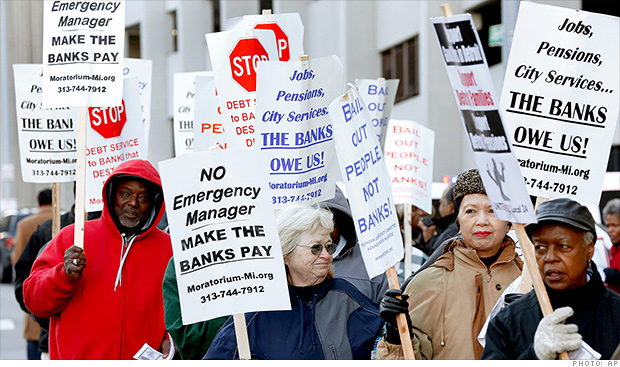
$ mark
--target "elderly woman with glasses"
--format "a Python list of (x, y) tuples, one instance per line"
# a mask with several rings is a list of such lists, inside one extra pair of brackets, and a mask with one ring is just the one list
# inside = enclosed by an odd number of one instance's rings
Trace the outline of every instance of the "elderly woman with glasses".
[[(277, 212), (276, 221), (288, 280), (291, 310), (248, 313), (246, 319), (252, 359), (281, 360), (310, 359), (370, 359), (374, 343), (383, 323), (379, 313), (378, 306), (347, 281), (333, 277), (332, 256), (336, 246), (332, 243), (330, 235), (334, 226), (332, 213), (328, 210), (298, 203), (286, 206)], [(204, 359), (239, 359), (233, 323), (230, 318), (216, 336)]]

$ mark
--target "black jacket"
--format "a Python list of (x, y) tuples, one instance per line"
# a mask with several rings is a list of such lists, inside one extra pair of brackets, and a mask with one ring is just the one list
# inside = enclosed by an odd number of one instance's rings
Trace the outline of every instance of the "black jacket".
[[(594, 264), (592, 264), (591, 280), (585, 285), (576, 289), (559, 291), (546, 287), (552, 305), (554, 309), (566, 306), (573, 307), (574, 315), (566, 320), (565, 324), (576, 324), (583, 339), (587, 344), (602, 355), (601, 359), (609, 359), (620, 342), (620, 296), (606, 288)], [(531, 291), (502, 310), (498, 314), (489, 324), (486, 336), (486, 345), (481, 359), (537, 359), (534, 353), (533, 344), (534, 335), (538, 325), (543, 316), (534, 291)]]

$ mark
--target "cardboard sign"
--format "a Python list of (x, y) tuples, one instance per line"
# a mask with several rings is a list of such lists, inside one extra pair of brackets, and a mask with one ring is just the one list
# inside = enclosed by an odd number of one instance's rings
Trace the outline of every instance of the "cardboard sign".
[(434, 131), (427, 128), (413, 121), (407, 120), (397, 120), (391, 119), (387, 130), (384, 153), (385, 161), (391, 180), (391, 186), (395, 204), (409, 204), (414, 205), (428, 213), (432, 213), (432, 185), (434, 138)]
[(43, 106), (47, 108), (82, 106), (118, 106), (121, 102), (123, 90), (123, 61), (125, 30), (125, 1), (108, 1), (100, 0), (86, 1), (58, 0), (56, 1), (44, 1), (43, 50)]
[(276, 310), (290, 310), (287, 281), (281, 249), (264, 166), (266, 158), (262, 152), (225, 150), (215, 150), (207, 152), (198, 152), (164, 161), (159, 163), (173, 250), (183, 324), (189, 324), (226, 315), (255, 311)]
[(585, 204), (598, 205), (614, 131), (618, 123), (620, 78), (618, 65), (620, 50), (620, 18), (605, 15), (527, 2), (522, 2), (520, 7), (501, 100), (501, 108), (506, 120), (508, 133), (511, 139), (528, 192), (532, 195), (551, 198), (567, 197)]
[(89, 124), (87, 128), (86, 165), (85, 211), (89, 212), (102, 210), (103, 206), (102, 195), (103, 184), (116, 167), (125, 161), (138, 158), (143, 159), (146, 154), (144, 147), (144, 133), (140, 111), (140, 105), (138, 87), (138, 81), (136, 77), (124, 79), (123, 98), (121, 105), (113, 107), (88, 107)]
[(525, 187), (519, 167), (503, 125), (502, 118), (498, 108), (498, 101), (482, 47), (470, 14), (460, 14), (449, 18), (431, 18), (455, 97), (479, 171), (496, 216), (502, 220), (518, 223), (531, 223), (536, 221), (532, 203)]
[(317, 202), (333, 198), (339, 168), (338, 168), (333, 140), (334, 129), (328, 115), (328, 105), (342, 93), (344, 73), (340, 60), (335, 56), (306, 61), (274, 62), (265, 62), (260, 64), (257, 82), (256, 139), (257, 148), (269, 154), (269, 163), (265, 168), (270, 174), (270, 186), (273, 191), (272, 203), (276, 208), (291, 202), (311, 200)]
[(42, 64), (37, 64), (13, 64), (15, 86), (17, 126), (18, 131), (22, 177), (23, 182), (38, 183), (70, 182), (75, 180), (77, 159), (76, 150), (76, 135), (74, 126), (77, 122), (77, 108), (44, 109), (41, 104), (42, 86)]
[(334, 127), (335, 143), (341, 174), (346, 188), (361, 252), (367, 272), (370, 278), (377, 276), (393, 266), (403, 258), (404, 250), (401, 234), (390, 186), (390, 180), (380, 146), (376, 136), (373, 132), (371, 119), (367, 108), (354, 86), (346, 94), (333, 101), (329, 107), (329, 115)]
[(373, 129), (378, 138), (382, 149), (385, 145), (386, 133), (388, 126), (398, 87), (399, 79), (382, 80), (368, 79), (359, 79), (354, 82), (368, 108), (372, 123)]
[(269, 60), (278, 60), (273, 32), (264, 30), (254, 30), (241, 29), (237, 30), (207, 34), (205, 35), (214, 72), (223, 124), (228, 134), (228, 144), (230, 149), (253, 149), (254, 143), (254, 130), (256, 98), (255, 100), (257, 69), (258, 63)]
[(151, 108), (152, 82), (152, 61), (142, 59), (124, 58), (123, 73), (124, 78), (138, 77), (138, 85), (141, 108), (142, 121), (144, 129), (144, 146), (145, 154), (148, 154), (148, 146), (150, 130)]
[(245, 16), (227, 19), (225, 24), (226, 30), (247, 29), (260, 29), (269, 31), (273, 33), (275, 39), (278, 56), (278, 61), (296, 61), (299, 56), (303, 54), (303, 40), (304, 28), (300, 17), (298, 13), (285, 13), (281, 14), (245, 15)]
[(194, 150), (194, 128), (195, 106), (195, 78), (198, 76), (211, 76), (214, 74), (209, 71), (197, 72), (175, 73), (173, 77), (173, 99), (174, 111), (173, 115), (175, 156), (179, 156), (190, 153)]
[(194, 130), (194, 151), (206, 151), (213, 148), (223, 149), (227, 149), (226, 134), (221, 119), (220, 109), (216, 92), (215, 81), (213, 76), (197, 76), (195, 79), (195, 101), (199, 101), (195, 105)]

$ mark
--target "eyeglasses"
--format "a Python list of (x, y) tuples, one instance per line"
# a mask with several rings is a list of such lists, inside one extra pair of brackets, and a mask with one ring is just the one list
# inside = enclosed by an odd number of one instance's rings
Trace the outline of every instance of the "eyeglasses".
[(331, 255), (335, 252), (337, 245), (330, 243), (324, 245), (322, 244), (318, 243), (316, 244), (311, 246), (305, 245), (298, 245), (296, 246), (304, 247), (308, 247), (313, 255), (317, 255), (317, 256), (321, 254), (323, 250), (324, 247), (330, 256)]

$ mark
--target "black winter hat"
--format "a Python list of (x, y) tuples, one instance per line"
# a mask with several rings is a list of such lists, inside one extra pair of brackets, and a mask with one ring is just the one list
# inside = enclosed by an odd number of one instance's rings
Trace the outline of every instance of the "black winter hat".
[(536, 218), (539, 223), (528, 224), (525, 228), (527, 233), (530, 238), (535, 231), (544, 225), (556, 223), (566, 225), (580, 231), (587, 232), (591, 232), (596, 237), (596, 231), (594, 219), (587, 207), (573, 200), (566, 198), (560, 198), (544, 202), (539, 205), (536, 211)]

